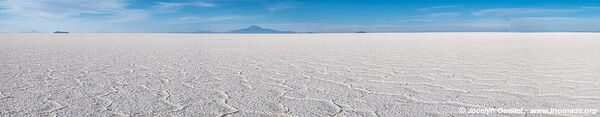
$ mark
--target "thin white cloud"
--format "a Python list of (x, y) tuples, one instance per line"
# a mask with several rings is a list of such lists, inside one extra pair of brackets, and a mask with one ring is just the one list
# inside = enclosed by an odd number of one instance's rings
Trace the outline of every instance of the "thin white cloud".
[(217, 6), (215, 4), (211, 3), (203, 2), (199, 1), (194, 3), (193, 2), (192, 6), (201, 7), (212, 7)]
[(459, 19), (463, 14), (464, 13), (456, 12), (442, 12), (438, 13), (425, 14), (421, 15), (411, 16), (400, 17), (392, 20), (398, 23), (415, 23), (428, 22), (441, 21), (446, 21)]
[(161, 10), (179, 9), (182, 8), (188, 4), (186, 3), (176, 3), (162, 2), (158, 2), (156, 6), (154, 7)]
[(265, 9), (270, 12), (272, 13), (288, 9), (291, 9), (300, 7), (299, 3), (291, 2), (287, 1), (289, 2), (279, 2), (271, 3), (263, 2), (264, 6), (265, 4)]
[(511, 20), (511, 22), (516, 30), (525, 31), (600, 31), (600, 18), (593, 17), (587, 18), (564, 17), (522, 17), (520, 18), (515, 18)]
[(596, 24), (600, 25), (600, 18), (593, 18), (595, 17), (589, 18), (585, 18), (565, 17), (521, 17), (519, 18), (515, 18), (511, 19), (512, 22), (517, 23), (537, 24), (552, 24), (556, 25), (565, 24), (578, 24), (583, 23)]
[(206, 2), (199, 1), (195, 2), (158, 2), (154, 8), (161, 12), (174, 12), (183, 8), (188, 7), (196, 7), (201, 8), (210, 7), (214, 7), (217, 5), (215, 4)]
[(517, 16), (528, 16), (535, 15), (533, 16), (542, 15), (554, 15), (571, 13), (583, 11), (583, 9), (578, 9), (580, 8), (574, 9), (557, 9), (537, 8), (496, 8), (494, 9), (484, 9), (479, 11), (473, 12), (474, 17), (475, 16), (492, 16), (496, 17)]
[(113, 22), (120, 23), (134, 21), (141, 20), (151, 16), (152, 15), (148, 12), (144, 10), (121, 10), (123, 11), (115, 12), (115, 14), (109, 17), (108, 16), (108, 21)]
[(453, 8), (459, 7), (462, 5), (444, 5), (442, 6), (435, 6), (423, 8), (415, 9), (418, 11), (426, 11), (441, 10)]
[[(108, 14), (111, 19), (118, 18), (110, 15), (114, 14), (129, 13), (129, 15), (124, 15), (120, 18), (128, 19), (132, 19), (125, 16), (133, 16), (131, 9), (128, 9), (126, 0), (59, 0), (5, 0), (0, 2), (0, 6), (4, 8), (4, 13), (18, 17), (26, 17), (56, 21), (67, 20), (79, 16), (83, 14)], [(146, 14), (140, 11), (135, 11), (135, 13), (141, 13)], [(139, 14), (134, 16), (140, 16)]]
[(496, 22), (504, 22), (510, 24), (509, 31), (600, 31), (600, 19), (596, 17), (573, 17), (569, 15), (576, 13), (591, 12), (598, 9), (595, 7), (577, 7), (575, 8), (503, 8), (485, 9), (474, 12), (473, 13), (474, 16), (482, 16), (479, 18), (495, 19), (499, 20)]
[(585, 6), (580, 8), (584, 9), (597, 10), (599, 10), (600, 8), (600, 6)]
[(436, 13), (425, 16), (428, 18), (444, 18), (453, 17), (457, 17), (461, 15), (461, 13), (455, 12), (445, 12), (441, 13)]
[(239, 18), (239, 16), (219, 16), (207, 17), (192, 15), (194, 16), (186, 16), (173, 19), (169, 20), (168, 23), (171, 24), (193, 24), (211, 22), (216, 22), (220, 21), (231, 20)]
[[(150, 17), (150, 12), (140, 9), (132, 9), (127, 7), (128, 2), (129, 0), (0, 0), (0, 6), (3, 10), (2, 16), (3, 14), (5, 18), (0, 19), (0, 23), (2, 26), (0, 30), (10, 32), (16, 32), (34, 30), (45, 32), (49, 32), (57, 30), (75, 32), (92, 32), (98, 30), (108, 30), (110, 31), (132, 29), (132, 27), (129, 22), (143, 20)], [(118, 25), (110, 25), (110, 24), (120, 23)]]

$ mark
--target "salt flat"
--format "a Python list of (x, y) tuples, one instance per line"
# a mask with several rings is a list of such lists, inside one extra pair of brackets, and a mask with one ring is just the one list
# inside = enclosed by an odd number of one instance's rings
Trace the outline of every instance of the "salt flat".
[(600, 114), (504, 114), (500, 113), (486, 114), (463, 113), (467, 109), (480, 108), (579, 108), (600, 109), (600, 33), (386, 33), (382, 34), (275, 34), (271, 35), (213, 34), (200, 35), (184, 34), (74, 34), (64, 35), (42, 34), (0, 34), (0, 116), (304, 116), (514, 116), (600, 116)]

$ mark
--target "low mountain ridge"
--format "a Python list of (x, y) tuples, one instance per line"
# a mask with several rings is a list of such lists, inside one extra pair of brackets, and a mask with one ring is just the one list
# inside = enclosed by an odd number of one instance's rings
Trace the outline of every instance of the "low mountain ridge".
[(294, 33), (296, 32), (290, 31), (281, 31), (272, 29), (268, 29), (264, 28), (254, 25), (250, 26), (251, 27), (235, 30), (230, 31), (227, 33)]

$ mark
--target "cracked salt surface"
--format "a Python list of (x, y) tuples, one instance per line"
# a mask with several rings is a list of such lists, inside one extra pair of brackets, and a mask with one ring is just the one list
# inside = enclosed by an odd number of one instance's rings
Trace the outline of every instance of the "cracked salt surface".
[(522, 116), (600, 116), (580, 114), (547, 115), (539, 114), (502, 114), (488, 115), (459, 113), (459, 110), (471, 108), (600, 108), (600, 52), (600, 34), (590, 33), (414, 33), (390, 34), (301, 34), (279, 35), (192, 35), (170, 34), (74, 34), (66, 35), (22, 34), (0, 35), (0, 116), (305, 116)]

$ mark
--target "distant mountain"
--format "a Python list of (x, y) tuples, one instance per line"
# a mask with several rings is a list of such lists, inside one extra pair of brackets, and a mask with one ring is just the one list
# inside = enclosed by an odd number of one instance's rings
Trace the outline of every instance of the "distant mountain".
[(52, 33), (59, 34), (68, 34), (70, 32), (60, 31), (56, 31)]
[(241, 29), (230, 31), (227, 33), (295, 33), (292, 31), (280, 31), (271, 29), (267, 29), (254, 25), (251, 26), (247, 28)]

